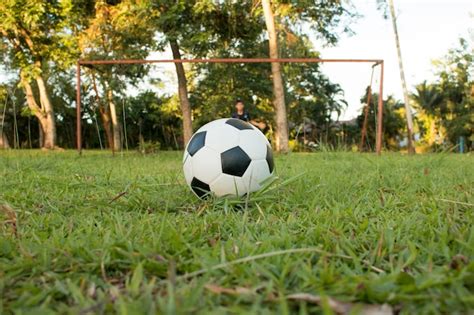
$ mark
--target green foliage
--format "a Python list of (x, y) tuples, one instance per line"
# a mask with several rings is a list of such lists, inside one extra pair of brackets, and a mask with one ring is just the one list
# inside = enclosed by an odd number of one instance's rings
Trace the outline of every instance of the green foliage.
[[(268, 57), (268, 45), (265, 35), (265, 26), (260, 6), (251, 1), (155, 1), (153, 6), (159, 11), (156, 21), (157, 29), (164, 33), (161, 42), (164, 48), (168, 40), (177, 40), (182, 50), (194, 57), (215, 57), (219, 58), (240, 57)], [(273, 110), (271, 105), (272, 95), (272, 87), (270, 77), (270, 65), (266, 64), (210, 64), (195, 66), (192, 78), (197, 84), (189, 86), (195, 126), (199, 126), (213, 118), (229, 116), (236, 98), (242, 98), (249, 107), (252, 116), (266, 122), (268, 134), (272, 132)], [(333, 31), (335, 27), (347, 22), (353, 17), (346, 5), (339, 2), (317, 2), (297, 1), (292, 3), (284, 2), (275, 2), (275, 13), (279, 19), (281, 48), (280, 55), (284, 57), (313, 57), (318, 56), (302, 31), (304, 25), (313, 26), (329, 43), (333, 43), (338, 39)], [(341, 110), (344, 105), (339, 87), (320, 74), (318, 65), (313, 65), (286, 65), (283, 70), (286, 82), (287, 100), (290, 104), (290, 119), (302, 120), (301, 113), (308, 109), (308, 116), (322, 126), (330, 123), (332, 112)]]
[(429, 84), (425, 81), (424, 82), (416, 86), (415, 89), (416, 92), (411, 95), (412, 100), (415, 102), (416, 109), (422, 110), (426, 112), (430, 115), (440, 115), (441, 107), (443, 101), (443, 97), (442, 92), (438, 86)]
[(126, 117), (126, 121), (128, 137), (128, 142), (131, 147), (137, 147), (142, 150), (141, 138), (146, 143), (154, 144), (158, 143), (162, 149), (178, 149), (181, 135), (180, 122), (179, 102), (177, 97), (161, 97), (151, 91), (146, 91), (135, 96), (125, 99)]
[[(411, 100), (413, 101), (414, 105), (418, 112), (416, 118), (422, 138), (428, 145), (432, 146), (441, 144), (442, 138), (442, 125), (440, 121), (440, 112), (443, 101), (443, 96), (438, 86), (427, 83), (425, 80), (424, 82), (415, 86), (415, 92), (411, 94)], [(434, 150), (434, 147), (430, 148)]]
[[(87, 6), (88, 1), (43, 1), (7, 0), (0, 3), (0, 30), (1, 54), (3, 58), (3, 64), (5, 68), (17, 70), (22, 88), (30, 92), (27, 105), (30, 113), (34, 115), (41, 124), (44, 141), (40, 141), (41, 137), (34, 137), (38, 145), (53, 148), (57, 145), (56, 140), (56, 134), (55, 121), (64, 117), (54, 111), (55, 104), (50, 102), (52, 89), (48, 81), (56, 75), (60, 76), (68, 71), (76, 62), (79, 55), (78, 40), (74, 30), (79, 28), (81, 8)], [(28, 138), (29, 146), (32, 147), (30, 121), (28, 118)], [(57, 100), (62, 108), (67, 107), (61, 95)], [(27, 106), (22, 102), (17, 102), (18, 107)], [(68, 130), (64, 130), (63, 134), (67, 134)]]
[[(152, 14), (149, 14), (146, 2), (127, 0), (115, 2), (97, 2), (94, 8), (94, 15), (84, 22), (85, 28), (77, 34), (81, 50), (81, 57), (85, 59), (145, 59), (156, 46), (153, 39), (154, 35), (154, 30), (151, 25)], [(127, 85), (134, 85), (141, 81), (148, 71), (149, 66), (135, 65), (103, 66), (99, 65), (92, 67), (88, 74), (98, 76), (101, 90), (105, 100), (107, 90), (113, 89), (115, 96), (122, 96)], [(84, 91), (91, 93), (92, 83), (88, 84), (89, 90)]]
[(197, 57), (211, 56), (216, 49), (229, 47), (240, 41), (249, 43), (256, 40), (258, 36), (262, 34), (264, 23), (255, 13), (253, 1), (225, 1), (195, 0), (191, 1), (183, 0), (176, 1), (168, 0), (151, 1), (156, 17), (154, 23), (157, 31), (164, 35), (159, 39), (162, 47), (168, 46), (168, 40), (176, 40), (185, 52)]
[(474, 141), (474, 80), (473, 76), (474, 70), (474, 51), (472, 45), (469, 45), (468, 41), (460, 38), (459, 47), (450, 50), (444, 60), (442, 60), (436, 63), (439, 73), (439, 88), (442, 92), (444, 100), (439, 110), (442, 122), (448, 132), (448, 136), (451, 143), (457, 143), (459, 137), (464, 136), (472, 142)]
[(459, 46), (450, 50), (444, 59), (435, 61), (437, 72), (438, 80), (433, 83), (424, 82), (417, 86), (412, 98), (418, 107), (427, 114), (437, 120), (437, 124), (446, 129), (447, 139), (451, 144), (456, 144), (461, 136), (465, 137), (468, 142), (467, 147), (471, 147), (474, 140), (474, 80), (472, 76), (474, 72), (473, 59), (473, 48), (469, 45), (467, 41), (461, 38), (459, 42)]
[(351, 33), (350, 25), (358, 16), (354, 8), (350, 2), (343, 1), (305, 0), (292, 1), (290, 0), (279, 0), (273, 2), (275, 7), (274, 13), (279, 20), (279, 22), (285, 33), (304, 34), (302, 26), (309, 26), (312, 31), (316, 31), (317, 36), (321, 39), (325, 40), (328, 44), (335, 44), (338, 40), (340, 35), (344, 33)]
[(145, 141), (147, 142), (142, 142), (139, 146), (139, 151), (143, 154), (150, 154), (157, 153), (160, 151), (161, 145), (159, 142)]
[(74, 19), (73, 15), (75, 3), (71, 0), (59, 1), (38, 1), (16, 0), (5, 0), (0, 3), (0, 27), (1, 39), (3, 43), (1, 52), (5, 60), (9, 60), (9, 66), (13, 68), (22, 69), (25, 75), (33, 76), (44, 71), (47, 62), (51, 62), (61, 69), (66, 69), (72, 65), (78, 56), (77, 42), (70, 31), (70, 22)]
[[(223, 201), (200, 202), (188, 189), (181, 174), (181, 152), (165, 152), (155, 155), (128, 154), (118, 155), (88, 151), (80, 158), (73, 152), (51, 153), (28, 151), (24, 152), (5, 152), (0, 155), (0, 206), (7, 202), (16, 212), (18, 237), (13, 237), (11, 226), (0, 211), (0, 302), (2, 313), (218, 313), (274, 314), (279, 313), (323, 313), (322, 307), (308, 303), (286, 300), (287, 295), (303, 292), (336, 298), (342, 301), (375, 304), (389, 303), (402, 314), (425, 314), (466, 313), (473, 308), (474, 268), (473, 188), (474, 165), (471, 156), (447, 154), (418, 156), (408, 159), (398, 154), (385, 154), (380, 157), (346, 153), (294, 154), (276, 157), (278, 175), (284, 181), (293, 178), (292, 184), (278, 186), (250, 204), (247, 211), (234, 210)], [(207, 271), (214, 266), (252, 256), (303, 247), (315, 248), (320, 251), (278, 255)], [(208, 289), (210, 285), (233, 289), (236, 294), (216, 293)], [(183, 278), (179, 276), (203, 269), (201, 276)]]
[[(392, 96), (388, 96), (387, 99), (383, 100), (383, 144), (389, 149), (399, 149), (399, 144), (404, 138), (404, 129), (406, 125), (404, 117), (404, 105)], [(379, 95), (377, 93), (372, 94), (369, 106), (367, 129), (366, 145), (370, 148), (375, 146), (375, 142), (377, 123), (378, 101)], [(355, 130), (352, 128), (349, 135), (353, 140), (355, 144), (359, 144), (362, 127), (364, 119), (364, 109), (357, 118), (357, 127)], [(367, 99), (367, 94), (361, 98), (361, 103), (366, 103)]]
[[(264, 22), (260, 6), (253, 1), (168, 0), (78, 1), (16, 1), (8, 0), (1, 3), (0, 29), (7, 35), (2, 37), (2, 51), (5, 65), (22, 69), (31, 75), (40, 72), (46, 76), (50, 96), (56, 112), (59, 146), (74, 147), (75, 85), (72, 63), (78, 58), (95, 59), (145, 58), (153, 51), (166, 49), (170, 40), (177, 40), (184, 57), (268, 57)], [(141, 134), (148, 140), (161, 142), (163, 148), (176, 148), (181, 146), (181, 132), (178, 128), (181, 117), (176, 97), (158, 97), (144, 92), (138, 97), (126, 95), (145, 80), (150, 67), (138, 65), (120, 66), (96, 66), (83, 70), (84, 139), (86, 147), (99, 147), (97, 132), (103, 134), (103, 127), (94, 122), (100, 120), (99, 110), (107, 111), (109, 101), (116, 103), (118, 117), (126, 116), (128, 141), (132, 147), (137, 147)], [(233, 109), (233, 101), (241, 97), (249, 107), (252, 116), (265, 122), (268, 127), (265, 131), (271, 136), (273, 129), (272, 89), (269, 64), (238, 65), (224, 65), (208, 64), (187, 68), (194, 122), (196, 127), (214, 118), (228, 116)], [(309, 141), (323, 140), (330, 145), (337, 145), (338, 127), (334, 120), (346, 105), (340, 87), (321, 74), (318, 64), (284, 64), (283, 68), (291, 132), (291, 137), (301, 137), (298, 132), (307, 121), (313, 126)], [(330, 44), (335, 43), (342, 32), (350, 32), (349, 25), (357, 15), (350, 3), (337, 1), (273, 1), (279, 36), (280, 53), (282, 57), (318, 57), (319, 55), (308, 39), (306, 32), (310, 30)], [(470, 126), (464, 114), (450, 128), (456, 135), (463, 132), (457, 129), (464, 120), (464, 131)], [(24, 49), (15, 54), (15, 37)], [(155, 96), (156, 103), (168, 105), (149, 106)], [(96, 77), (97, 91), (94, 90), (92, 76)], [(145, 112), (140, 112), (140, 102), (144, 102)], [(33, 127), (33, 138), (37, 139), (37, 128)], [(112, 91), (112, 99), (107, 99), (107, 91)], [(26, 137), (25, 131), (21, 131), (20, 139)], [(18, 108), (24, 106), (19, 97)], [(43, 60), (40, 67), (34, 60)], [(165, 114), (164, 107), (173, 108)], [(32, 39), (33, 46), (29, 45), (28, 38)], [(122, 103), (127, 111), (122, 113)]]
[[(246, 104), (251, 116), (265, 122), (269, 127), (266, 131), (271, 134), (273, 122), (272, 89), (272, 83), (269, 78), (271, 73), (269, 64), (206, 64), (197, 66), (195, 75), (198, 79), (197, 85), (190, 91), (192, 97), (191, 100), (194, 105), (194, 116), (197, 127), (217, 117), (228, 117), (234, 109), (234, 103), (237, 98), (242, 99)], [(343, 108), (347, 105), (343, 99), (343, 93), (339, 85), (331, 83), (320, 71), (318, 64), (284, 64), (282, 68), (285, 80), (285, 94), (289, 115), (289, 120), (292, 126), (292, 137), (297, 135), (297, 126), (308, 118), (316, 127), (314, 134), (307, 137), (315, 142), (321, 133), (333, 132), (328, 130), (334, 113), (339, 115)], [(318, 54), (314, 52), (305, 37), (281, 35), (280, 53), (282, 57), (318, 57)], [(259, 43), (240, 42), (215, 52), (217, 57), (241, 56), (243, 57), (262, 56), (268, 55), (268, 43), (264, 41)]]
[[(148, 11), (148, 7), (144, 1), (123, 0), (125, 1), (111, 2), (98, 1), (94, 8), (94, 14), (84, 24), (88, 27), (78, 34), (83, 58), (92, 59), (144, 59), (155, 46), (153, 39), (154, 34), (153, 29), (150, 23), (153, 16)], [(127, 67), (115, 67), (127, 74), (127, 69), (133, 69), (134, 65)]]
[[(14, 81), (3, 84), (0, 84), (0, 128), (2, 128), (2, 120), (3, 122), (3, 132), (9, 142), (11, 147), (25, 148), (38, 147), (38, 123), (32, 119), (31, 111), (26, 107), (20, 106), (23, 104), (25, 96), (22, 90), (17, 86), (18, 82)], [(3, 118), (2, 116), (5, 111), (5, 115)]]

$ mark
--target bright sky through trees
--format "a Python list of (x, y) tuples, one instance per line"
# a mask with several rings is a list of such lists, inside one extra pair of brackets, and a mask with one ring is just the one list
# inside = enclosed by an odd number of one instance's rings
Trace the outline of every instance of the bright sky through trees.
[[(398, 25), (407, 82), (410, 90), (413, 90), (413, 86), (424, 80), (434, 79), (432, 60), (443, 57), (449, 49), (457, 45), (458, 37), (469, 38), (473, 43), (474, 16), (474, 1), (470, 0), (395, 0), (395, 5), (398, 15)], [(368, 0), (354, 0), (356, 11), (363, 15), (353, 27), (355, 36), (343, 35), (337, 46), (321, 49), (322, 56), (326, 58), (380, 58), (385, 60), (385, 95), (393, 94), (399, 99), (403, 99), (400, 80), (393, 32), (390, 19), (384, 21), (382, 13), (376, 9), (376, 1)], [(360, 98), (370, 79), (370, 68), (366, 65), (347, 65), (329, 64), (323, 66), (324, 71), (332, 81), (342, 85), (349, 106), (341, 119), (349, 119), (354, 117), (361, 111)], [(318, 44), (314, 45), (318, 50)], [(472, 30), (470, 35), (468, 29)]]

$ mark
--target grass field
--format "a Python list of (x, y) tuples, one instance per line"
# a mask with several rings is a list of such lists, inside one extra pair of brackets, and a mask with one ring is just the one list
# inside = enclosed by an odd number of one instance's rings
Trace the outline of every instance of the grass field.
[(81, 157), (72, 152), (0, 152), (0, 313), (35, 314), (65, 313), (80, 314), (112, 313), (219, 314), (287, 314), (369, 312), (375, 314), (472, 313), (474, 308), (474, 156), (443, 154), (408, 157), (397, 154), (376, 155), (344, 153), (295, 154), (277, 157), (276, 164), (279, 178), (266, 193), (251, 199), (246, 210), (232, 208), (233, 201), (212, 200), (203, 202), (196, 199), (185, 185), (181, 170), (181, 152), (167, 152), (145, 156), (134, 153), (112, 157), (109, 153), (87, 152)]

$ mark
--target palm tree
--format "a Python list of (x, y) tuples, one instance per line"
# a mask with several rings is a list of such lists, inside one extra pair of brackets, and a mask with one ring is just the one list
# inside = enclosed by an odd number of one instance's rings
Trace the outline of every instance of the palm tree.
[(393, 0), (389, 0), (389, 5), (392, 22), (395, 39), (396, 43), (399, 65), (400, 76), (402, 84), (403, 93), (404, 95), (405, 107), (407, 126), (408, 150), (409, 154), (414, 154), (415, 150), (412, 142), (413, 140), (413, 121), (411, 109), (409, 102), (409, 95), (406, 82), (402, 58), (401, 51), (400, 41), (398, 33), (395, 11)]
[(440, 92), (438, 86), (429, 84), (425, 81), (415, 87), (415, 93), (412, 94), (411, 97), (416, 107), (425, 113), (428, 118), (430, 124), (429, 131), (428, 144), (431, 145), (434, 143), (436, 134), (436, 126), (439, 121), (439, 111), (443, 102), (443, 96)]

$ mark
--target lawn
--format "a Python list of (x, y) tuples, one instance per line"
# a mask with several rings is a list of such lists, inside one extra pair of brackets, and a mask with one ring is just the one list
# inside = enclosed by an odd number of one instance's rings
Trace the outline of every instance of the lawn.
[(109, 153), (85, 152), (81, 158), (75, 152), (0, 151), (0, 313), (35, 314), (65, 313), (80, 314), (112, 313), (219, 314), (229, 313), (262, 314), (373, 312), (380, 314), (466, 313), (474, 309), (474, 156), (448, 154), (408, 156), (388, 153), (380, 156), (339, 152), (276, 156), (278, 178), (265, 193), (251, 197), (247, 205), (234, 206), (234, 200), (210, 200), (203, 202), (195, 198), (185, 184), (181, 169), (181, 152), (167, 152), (144, 156), (134, 153), (113, 156)]

